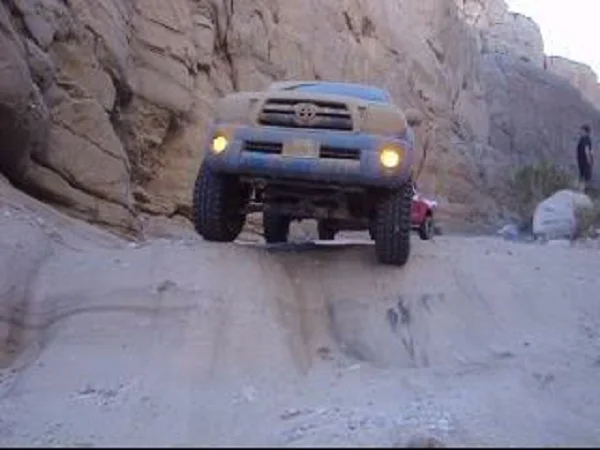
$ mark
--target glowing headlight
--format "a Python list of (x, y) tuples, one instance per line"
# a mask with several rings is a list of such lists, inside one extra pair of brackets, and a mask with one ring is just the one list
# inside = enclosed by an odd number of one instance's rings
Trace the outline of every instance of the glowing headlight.
[(219, 135), (219, 136), (214, 137), (212, 143), (212, 149), (214, 153), (219, 154), (226, 150), (226, 149), (228, 145), (228, 139), (223, 136)]
[(399, 166), (401, 162), (401, 158), (400, 151), (396, 149), (392, 148), (384, 148), (380, 154), (380, 161), (382, 165), (386, 168), (391, 169), (395, 168)]

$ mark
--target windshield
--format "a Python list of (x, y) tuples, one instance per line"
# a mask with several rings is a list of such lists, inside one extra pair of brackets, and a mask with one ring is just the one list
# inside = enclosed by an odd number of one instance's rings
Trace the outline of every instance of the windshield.
[(310, 93), (314, 93), (336, 95), (352, 97), (367, 101), (385, 103), (390, 103), (391, 100), (389, 94), (384, 90), (375, 87), (357, 84), (341, 83), (307, 83), (303, 84), (299, 84), (286, 87), (282, 90), (291, 90)]

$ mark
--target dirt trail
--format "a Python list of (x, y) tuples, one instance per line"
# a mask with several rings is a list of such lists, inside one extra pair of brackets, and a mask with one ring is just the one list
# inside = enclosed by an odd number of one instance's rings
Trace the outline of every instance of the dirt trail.
[[(4, 269), (27, 274), (27, 290), (1, 303), (4, 334), (13, 337), (12, 353), (5, 350), (0, 380), (0, 445), (237, 445), (298, 446), (395, 445), (420, 434), (436, 437), (448, 445), (599, 445), (600, 387), (599, 297), (600, 275), (598, 250), (507, 243), (496, 239), (445, 237), (426, 243), (415, 240), (412, 261), (404, 270), (377, 265), (368, 241), (327, 246), (304, 243), (271, 250), (258, 243), (208, 244), (197, 238), (159, 239), (139, 245), (126, 244), (61, 216), (44, 216), (42, 230), (36, 205), (26, 208), (0, 203)], [(6, 250), (19, 245), (26, 251), (5, 260)], [(4, 285), (24, 281), (5, 275)]]

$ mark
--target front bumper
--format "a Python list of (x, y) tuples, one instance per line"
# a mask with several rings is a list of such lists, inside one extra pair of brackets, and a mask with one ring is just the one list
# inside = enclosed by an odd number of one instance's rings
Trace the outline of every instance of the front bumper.
[[(214, 136), (217, 131), (225, 135), (229, 142), (227, 149), (220, 154), (212, 153), (210, 146), (210, 138), (206, 145), (205, 165), (216, 171), (268, 179), (287, 179), (337, 184), (395, 188), (400, 186), (409, 179), (413, 160), (413, 142), (409, 139), (388, 138), (362, 133), (320, 130), (303, 130), (272, 127), (231, 126), (211, 128), (209, 136)], [(278, 152), (278, 146), (295, 139), (307, 139), (317, 142), (321, 150), (328, 149), (327, 154), (323, 153), (313, 158), (285, 156)], [(405, 156), (400, 166), (391, 170), (383, 167), (380, 162), (380, 149), (389, 144), (401, 145), (405, 150)]]

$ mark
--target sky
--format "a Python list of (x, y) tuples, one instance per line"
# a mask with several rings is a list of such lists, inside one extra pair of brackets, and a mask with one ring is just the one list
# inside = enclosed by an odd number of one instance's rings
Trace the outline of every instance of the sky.
[(580, 62), (586, 63), (594, 69), (596, 74), (600, 76), (600, 29), (598, 25), (600, 21), (600, 0), (506, 0), (511, 11), (520, 13), (530, 17), (540, 26), (544, 40), (545, 53), (552, 56), (562, 56)]

